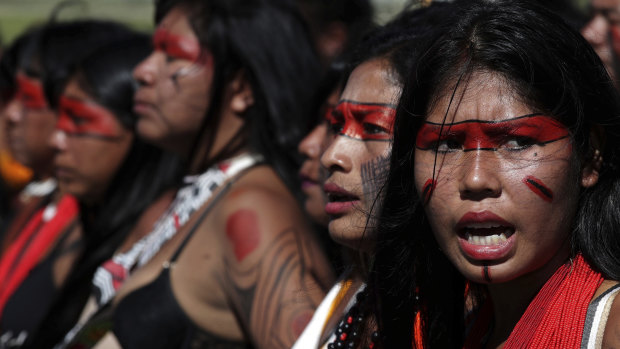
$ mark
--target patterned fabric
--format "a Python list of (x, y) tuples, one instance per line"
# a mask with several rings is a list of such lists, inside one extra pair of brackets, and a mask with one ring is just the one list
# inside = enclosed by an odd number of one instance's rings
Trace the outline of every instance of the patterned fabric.
[[(193, 213), (203, 206), (220, 186), (239, 173), (263, 161), (262, 156), (255, 154), (243, 154), (234, 158), (226, 160), (215, 165), (202, 174), (195, 176), (189, 176), (184, 179), (185, 185), (177, 192), (174, 200), (164, 215), (159, 218), (152, 231), (136, 243), (126, 252), (118, 253), (99, 267), (93, 278), (93, 291), (97, 304), (93, 311), (100, 309), (108, 303), (114, 296), (116, 292), (133, 271), (150, 261), (166, 242), (170, 240), (176, 233), (189, 219)], [(55, 348), (64, 348), (80, 330), (91, 316), (83, 314), (82, 321), (75, 326)]]
[(129, 275), (132, 269), (140, 267), (150, 261), (163, 245), (175, 235), (179, 228), (187, 222), (192, 214), (202, 206), (224, 182), (231, 178), (241, 171), (257, 163), (260, 159), (256, 155), (244, 154), (237, 157), (215, 165), (199, 176), (185, 177), (186, 185), (178, 191), (173, 202), (167, 212), (155, 223), (153, 231), (136, 243), (129, 251), (117, 254), (110, 260), (104, 263), (96, 272), (93, 281), (99, 307), (106, 304), (115, 294), (118, 289)]

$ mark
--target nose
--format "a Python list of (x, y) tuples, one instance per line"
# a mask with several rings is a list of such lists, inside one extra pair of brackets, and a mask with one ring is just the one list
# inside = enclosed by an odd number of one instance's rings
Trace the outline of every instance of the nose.
[(500, 196), (502, 191), (502, 184), (500, 178), (500, 169), (494, 158), (495, 156), (492, 151), (477, 150), (468, 153), (458, 168), (460, 178), (459, 189), (461, 198), (465, 200), (481, 201), (486, 198), (496, 198)]
[(330, 174), (338, 171), (347, 173), (351, 171), (353, 166), (350, 155), (356, 151), (351, 147), (355, 147), (355, 143), (362, 143), (360, 142), (353, 141), (343, 136), (335, 136), (334, 140), (330, 144), (322, 155), (320, 160), (321, 164)]
[(67, 136), (65, 132), (61, 130), (57, 129), (52, 133), (52, 134), (49, 141), (50, 146), (54, 149), (58, 151), (65, 151), (67, 148)]
[(605, 45), (608, 39), (609, 24), (607, 20), (603, 15), (599, 13), (594, 16), (586, 25), (582, 30), (582, 34), (591, 45), (595, 47)]
[(152, 85), (155, 81), (157, 69), (157, 64), (156, 60), (157, 52), (153, 51), (152, 53), (137, 65), (134, 69), (133, 73), (133, 77), (142, 85)]
[(6, 117), (7, 122), (12, 123), (16, 123), (20, 122), (23, 118), (24, 110), (22, 105), (18, 98), (13, 98), (6, 106), (4, 113)]
[(321, 146), (325, 139), (326, 135), (327, 127), (324, 123), (320, 123), (301, 141), (298, 147), (299, 153), (310, 159), (318, 159), (321, 155)]

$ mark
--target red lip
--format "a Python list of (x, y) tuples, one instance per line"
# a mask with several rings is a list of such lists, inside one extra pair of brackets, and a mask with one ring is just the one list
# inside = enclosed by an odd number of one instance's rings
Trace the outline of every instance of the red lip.
[(500, 225), (513, 228), (513, 225), (508, 222), (499, 216), (490, 211), (483, 211), (479, 212), (468, 212), (461, 217), (456, 226), (456, 230), (460, 230), (468, 226), (473, 224), (486, 223), (497, 223)]
[(341, 215), (346, 213), (351, 210), (354, 206), (359, 204), (360, 200), (359, 197), (347, 191), (335, 184), (331, 183), (327, 183), (322, 187), (327, 196), (328, 201), (325, 206), (325, 212), (329, 215)]

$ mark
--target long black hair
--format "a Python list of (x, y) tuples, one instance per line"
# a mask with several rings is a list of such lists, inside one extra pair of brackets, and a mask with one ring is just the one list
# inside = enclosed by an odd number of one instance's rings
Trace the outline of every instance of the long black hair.
[(299, 197), (296, 172), (299, 162), (296, 148), (305, 128), (305, 110), (319, 77), (319, 64), (308, 37), (305, 26), (294, 6), (265, 0), (159, 0), (156, 5), (156, 22), (160, 21), (172, 8), (183, 8), (189, 16), (189, 21), (203, 49), (208, 50), (214, 58), (214, 77), (209, 98), (211, 102), (199, 130), (192, 155), (198, 152), (196, 148), (202, 140), (207, 140), (207, 149), (211, 149), (220, 120), (223, 93), (236, 74), (242, 72), (252, 88), (254, 103), (243, 116), (244, 126), (225, 148), (213, 157), (202, 161), (200, 170), (230, 156), (244, 146), (263, 155), (267, 163), (271, 165), (292, 191)]
[(375, 260), (368, 285), (377, 299), (381, 339), (385, 348), (412, 347), (414, 315), (419, 311), (422, 321), (421, 336), (428, 347), (463, 347), (465, 279), (440, 251), (425, 214), (423, 204), (413, 182), (414, 172), (415, 135), (427, 114), (442, 93), (453, 91), (459, 81), (465, 81), (476, 71), (487, 71), (501, 76), (524, 102), (534, 109), (556, 118), (569, 129), (579, 167), (592, 159), (595, 146), (590, 137), (592, 130), (599, 130), (606, 135), (601, 151), (604, 161), (597, 185), (581, 191), (572, 233), (572, 253), (582, 253), (587, 261), (607, 279), (620, 279), (620, 240), (615, 235), (620, 225), (620, 212), (617, 203), (620, 193), (620, 103), (616, 90), (597, 55), (582, 37), (557, 16), (533, 3), (518, 0), (504, 1), (462, 1), (453, 5), (459, 16), (453, 20), (445, 35), (436, 41), (420, 61), (406, 83), (397, 112), (390, 170), (380, 222), (380, 231)]
[[(80, 202), (80, 218), (83, 234), (83, 250), (61, 291), (60, 295), (45, 320), (35, 342), (31, 347), (41, 347), (58, 342), (77, 320), (92, 289), (91, 280), (97, 268), (112, 255), (136, 225), (141, 215), (160, 195), (177, 184), (180, 173), (180, 159), (175, 155), (167, 153), (134, 137), (129, 150), (101, 200), (95, 203)], [(148, 55), (152, 48), (149, 37), (143, 34), (129, 33), (124, 37), (93, 50), (90, 54), (67, 69), (67, 77), (73, 77), (81, 88), (99, 104), (111, 111), (123, 127), (135, 134), (135, 127), (138, 118), (133, 112), (133, 96), (137, 88), (137, 83), (131, 75), (135, 66)], [(57, 86), (59, 79), (49, 85), (52, 91), (61, 91), (66, 81)]]

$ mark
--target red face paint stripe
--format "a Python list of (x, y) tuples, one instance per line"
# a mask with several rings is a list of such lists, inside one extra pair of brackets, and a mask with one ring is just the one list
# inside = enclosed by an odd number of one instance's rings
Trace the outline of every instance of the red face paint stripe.
[(527, 176), (523, 181), (529, 189), (533, 191), (537, 195), (547, 202), (551, 202), (553, 198), (553, 192), (547, 187), (543, 184), (541, 180), (537, 178), (532, 176)]
[(161, 28), (160, 28), (155, 31), (153, 38), (153, 42), (155, 49), (161, 51), (174, 58), (185, 59), (193, 62), (197, 62), (201, 55), (201, 50), (199, 42), (196, 40), (172, 34)]
[(423, 196), (425, 201), (423, 202), (427, 203), (429, 202), (432, 194), (437, 185), (437, 181), (433, 179), (428, 179), (425, 183), (423, 187), (423, 191), (422, 196)]
[(396, 111), (394, 107), (390, 105), (384, 104), (362, 103), (350, 101), (341, 101), (330, 113), (326, 114), (327, 121), (333, 129), (337, 129), (337, 134), (360, 140), (391, 140), (393, 133), (393, 127)]
[(244, 210), (239, 210), (228, 217), (226, 228), (226, 234), (233, 246), (233, 250), (236, 257), (237, 261), (241, 262), (252, 252), (259, 246), (260, 240), (260, 232), (258, 226), (258, 218), (255, 212), (251, 210), (243, 209)]
[(16, 76), (17, 86), (17, 92), (15, 97), (19, 99), (23, 103), (26, 108), (35, 109), (44, 109), (49, 108), (44, 94), (43, 89), (41, 82), (36, 79), (31, 78), (22, 73), (18, 73)]
[(59, 117), (56, 128), (72, 135), (89, 135), (107, 138), (114, 138), (119, 137), (120, 129), (120, 124), (115, 116), (105, 108), (93, 103), (86, 103), (82, 101), (64, 96), (61, 96), (59, 103)]
[(511, 119), (491, 122), (490, 121), (472, 120), (443, 125), (429, 122), (424, 123), (417, 134), (416, 147), (421, 150), (435, 150), (440, 142), (452, 142), (461, 146), (455, 150), (471, 151), (476, 150), (496, 150), (505, 145), (508, 140), (527, 139), (533, 144), (542, 145), (568, 137), (569, 133), (567, 128), (558, 121), (550, 117), (537, 114), (531, 114)]

